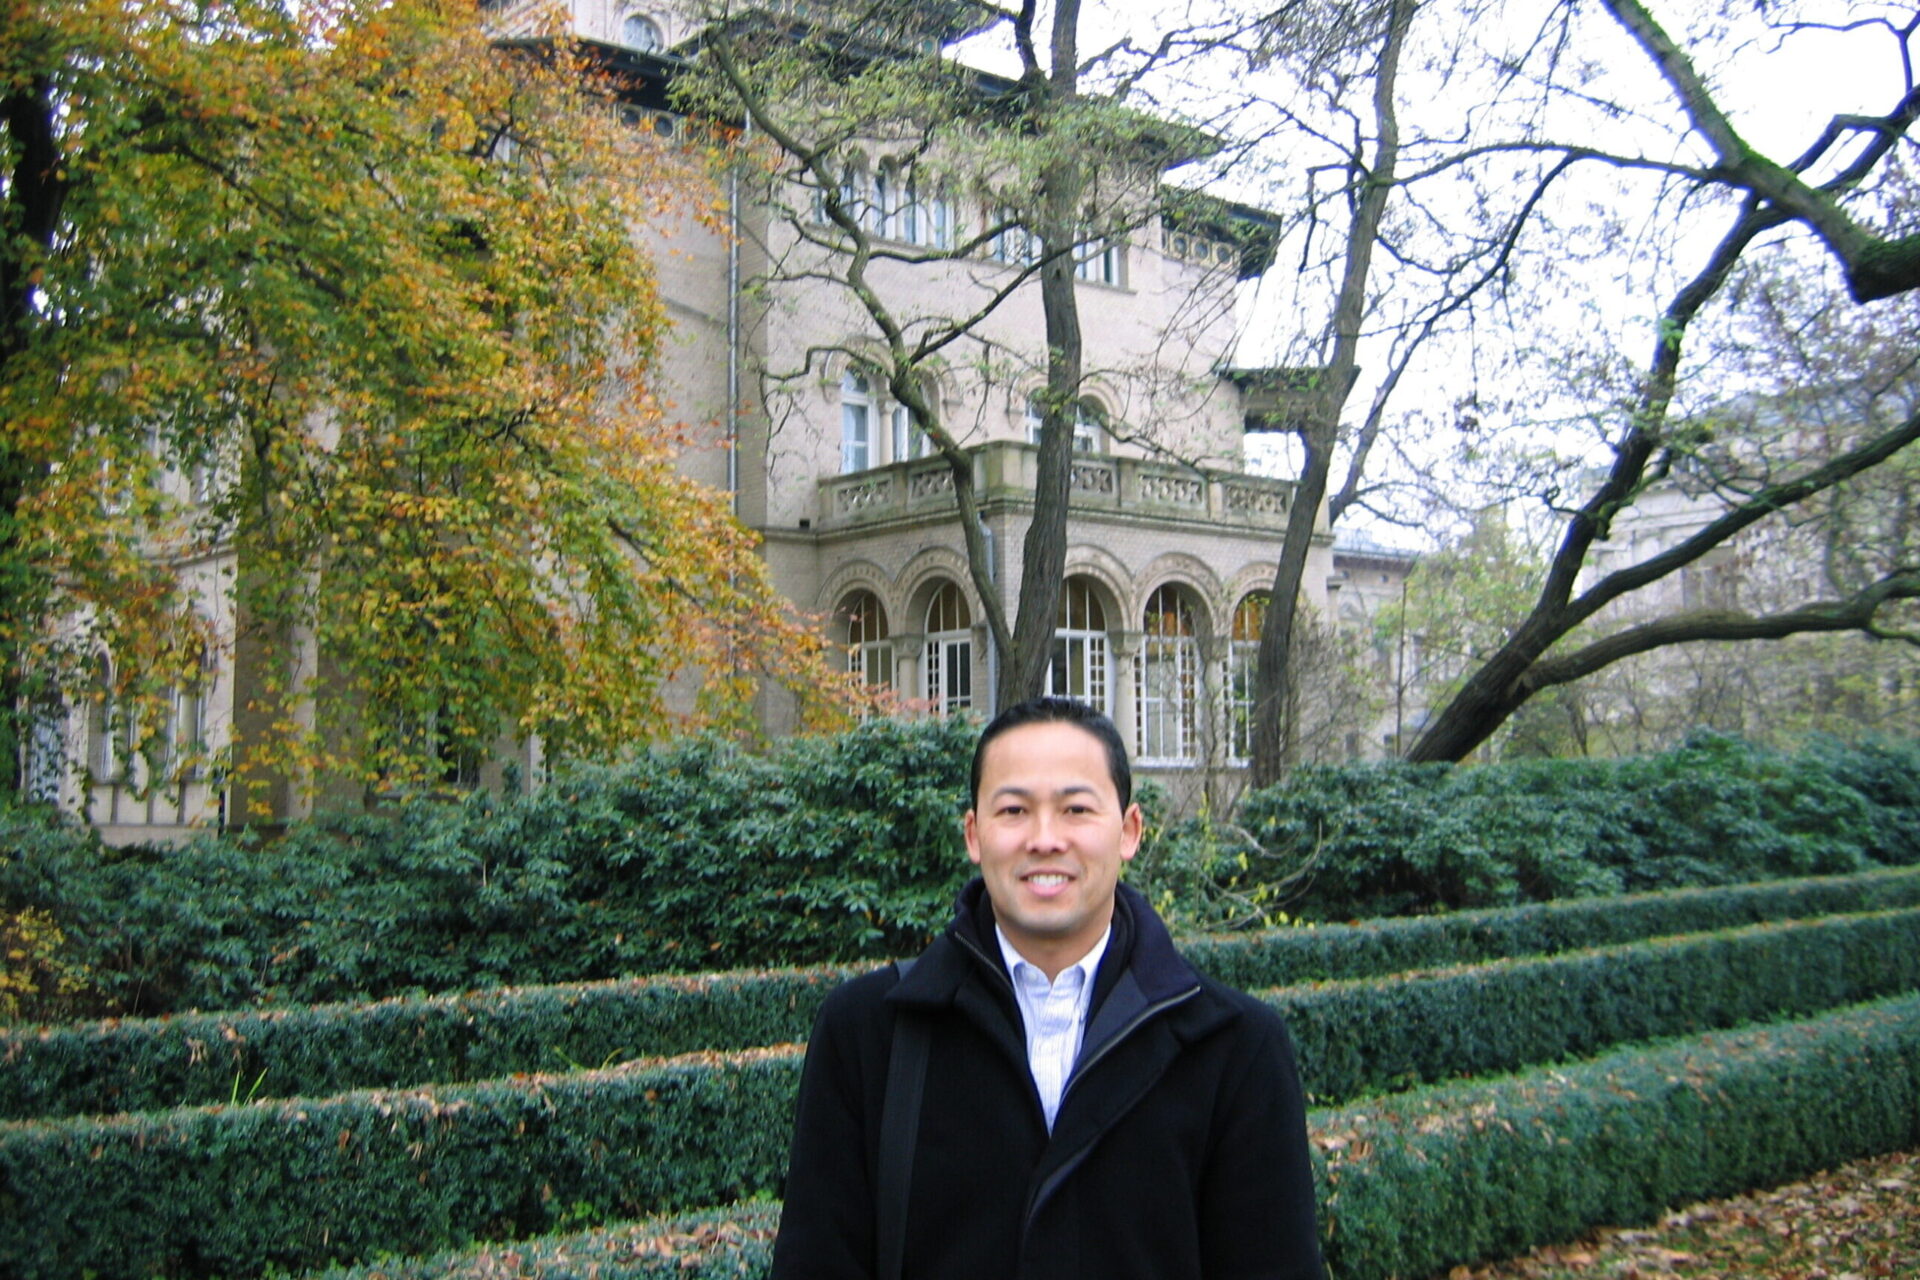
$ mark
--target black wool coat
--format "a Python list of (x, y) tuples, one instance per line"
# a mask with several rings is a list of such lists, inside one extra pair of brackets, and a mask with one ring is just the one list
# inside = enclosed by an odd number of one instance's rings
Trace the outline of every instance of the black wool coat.
[(1098, 969), (1083, 1045), (1049, 1135), (1027, 1061), (1021, 1019), (996, 940), (984, 886), (977, 879), (962, 892), (956, 918), (903, 979), (890, 967), (851, 981), (828, 997), (809, 1042), (772, 1271), (773, 1280), (876, 1280), (875, 1209), (880, 1120), (896, 1013), (909, 1008), (931, 1020), (930, 1053), (908, 1205), (904, 1271), (909, 1280), (1323, 1280), (1302, 1094), (1289, 1037), (1277, 1013), (1248, 996), (1200, 976), (1180, 957), (1144, 897), (1121, 885), (1109, 948)]

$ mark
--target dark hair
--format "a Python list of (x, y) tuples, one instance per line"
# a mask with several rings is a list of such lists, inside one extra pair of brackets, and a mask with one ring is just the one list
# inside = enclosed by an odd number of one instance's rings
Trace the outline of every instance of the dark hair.
[(1080, 728), (1094, 737), (1105, 750), (1110, 774), (1123, 812), (1131, 803), (1132, 779), (1126, 748), (1117, 728), (1109, 717), (1083, 702), (1071, 698), (1046, 696), (1017, 703), (1000, 712), (981, 732), (971, 762), (969, 804), (977, 803), (986, 749), (993, 740), (1005, 732), (1025, 725), (1041, 723), (1065, 723)]

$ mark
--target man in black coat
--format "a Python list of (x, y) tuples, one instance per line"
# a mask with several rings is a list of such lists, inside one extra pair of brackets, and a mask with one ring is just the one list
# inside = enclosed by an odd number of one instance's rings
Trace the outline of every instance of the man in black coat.
[(1219, 1280), (1322, 1280), (1302, 1094), (1288, 1033), (1272, 1009), (1196, 973), (1179, 955), (1144, 897), (1118, 882), (1122, 864), (1136, 853), (1143, 828), (1123, 744), (1108, 718), (1067, 699), (1039, 699), (1009, 708), (984, 729), (973, 759), (973, 806), (964, 817), (967, 848), (981, 875), (962, 891), (953, 923), (904, 974), (893, 966), (847, 983), (826, 1001), (809, 1044), (773, 1265), (773, 1280)]

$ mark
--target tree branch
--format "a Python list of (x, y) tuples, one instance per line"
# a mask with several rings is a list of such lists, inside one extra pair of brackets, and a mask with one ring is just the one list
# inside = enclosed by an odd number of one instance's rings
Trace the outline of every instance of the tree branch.
[[(1853, 299), (1863, 303), (1920, 288), (1920, 234), (1888, 240), (1876, 237), (1854, 222), (1829, 189), (1809, 185), (1792, 170), (1752, 150), (1723, 114), (1689, 59), (1638, 0), (1601, 0), (1604, 6), (1657, 66), (1693, 125), (1715, 151), (1721, 181), (1744, 189), (1809, 226), (1844, 267)], [(1920, 117), (1920, 89), (1910, 89), (1897, 108), (1879, 123), (1877, 140), (1866, 149), (1876, 159)], [(1837, 140), (1840, 132), (1831, 126), (1821, 140)]]
[(1895, 632), (1878, 625), (1875, 614), (1890, 601), (1920, 599), (1920, 570), (1909, 569), (1891, 573), (1846, 599), (1813, 602), (1788, 611), (1758, 615), (1732, 610), (1696, 610), (1633, 626), (1563, 656), (1545, 658), (1533, 664), (1520, 679), (1530, 692), (1574, 681), (1630, 656), (1673, 645), (1703, 641), (1775, 640), (1798, 634), (1856, 631), (1882, 638), (1901, 638), (1920, 647), (1920, 636)]

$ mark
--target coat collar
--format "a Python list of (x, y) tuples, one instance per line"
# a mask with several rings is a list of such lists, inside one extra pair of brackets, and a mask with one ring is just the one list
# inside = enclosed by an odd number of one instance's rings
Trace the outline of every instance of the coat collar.
[[(1117, 886), (1114, 936), (1098, 973), (1085, 1044), (1092, 1047), (1107, 1035), (1124, 1029), (1143, 1009), (1161, 1006), (1203, 986), (1200, 976), (1177, 951), (1164, 925), (1143, 896), (1124, 883)], [(953, 921), (886, 998), (900, 1007), (950, 1007), (969, 978), (984, 978), (989, 989), (1004, 992), (1010, 1009), (1013, 995), (993, 934), (992, 907), (982, 879), (975, 877), (959, 892)], [(1189, 1036), (1210, 1030), (1219, 1019), (1208, 1019), (1208, 1025), (1188, 1027)]]

